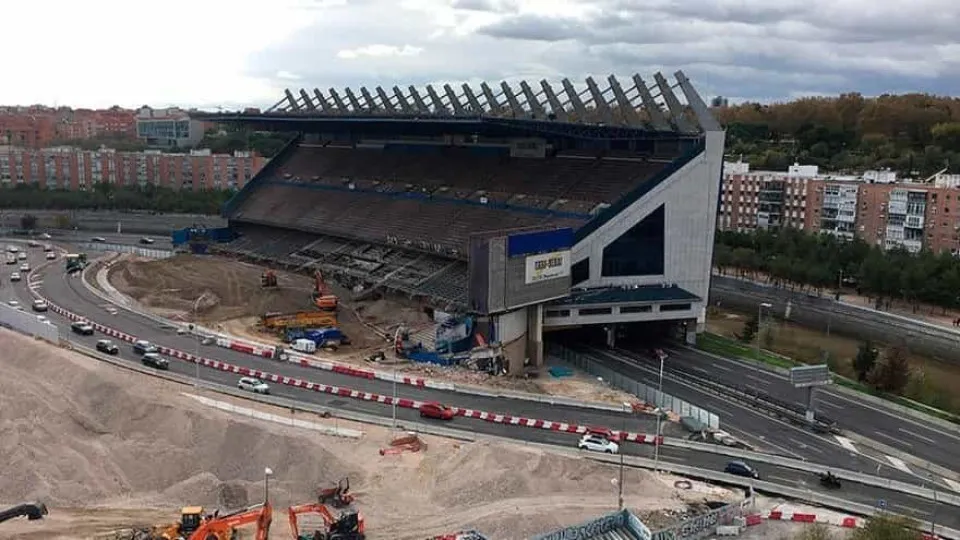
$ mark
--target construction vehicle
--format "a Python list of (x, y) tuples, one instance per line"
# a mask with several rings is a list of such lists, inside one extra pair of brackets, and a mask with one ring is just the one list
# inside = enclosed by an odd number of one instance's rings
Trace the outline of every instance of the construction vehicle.
[(349, 478), (345, 477), (332, 486), (318, 489), (317, 492), (318, 502), (325, 505), (329, 505), (335, 508), (344, 508), (350, 505), (355, 501), (355, 497), (349, 493), (350, 487)]
[(347, 344), (349, 341), (339, 328), (334, 327), (322, 328), (310, 328), (306, 329), (292, 327), (285, 329), (284, 340), (289, 343), (295, 342), (296, 340), (305, 339), (312, 341), (317, 348), (327, 348), (336, 349), (342, 344)]
[(65, 257), (65, 265), (67, 273), (72, 273), (83, 270), (87, 265), (87, 255), (84, 253), (79, 253), (75, 254), (67, 254)]
[(317, 308), (324, 311), (335, 311), (338, 309), (339, 301), (338, 297), (332, 293), (328, 285), (324, 280), (320, 270), (316, 270), (315, 275), (315, 288), (312, 295), (312, 298)]
[(0, 511), (0, 522), (2, 522), (19, 517), (27, 517), (28, 520), (32, 521), (41, 519), (49, 513), (44, 503), (36, 503), (25, 503)]
[(224, 515), (215, 514), (205, 515), (204, 508), (200, 506), (184, 507), (181, 511), (181, 518), (179, 522), (164, 526), (155, 527), (145, 534), (134, 536), (139, 540), (233, 540), (238, 536), (237, 528), (249, 524), (256, 523), (257, 527), (255, 539), (260, 540), (267, 540), (272, 519), (272, 507), (267, 501), (266, 503)]
[(283, 332), (288, 328), (311, 328), (338, 327), (337, 316), (333, 313), (324, 311), (301, 311), (290, 313), (280, 313), (274, 312), (264, 314), (261, 318), (260, 325), (267, 329)]
[(261, 288), (273, 288), (278, 287), (278, 281), (276, 273), (272, 270), (267, 270), (262, 273), (260, 278), (261, 284)]
[[(333, 516), (325, 504), (317, 503), (311, 503), (289, 507), (288, 512), (291, 532), (293, 540), (365, 540), (365, 526), (363, 517), (356, 511), (349, 511), (341, 513), (337, 518)], [(315, 530), (312, 534), (301, 534), (297, 515), (308, 513), (318, 514), (322, 517), (324, 524), (324, 529)]]

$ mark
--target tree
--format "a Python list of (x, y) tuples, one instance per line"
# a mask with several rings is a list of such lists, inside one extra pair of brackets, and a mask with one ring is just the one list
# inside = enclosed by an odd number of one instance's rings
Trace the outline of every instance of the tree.
[(59, 214), (54, 217), (54, 224), (55, 228), (62, 229), (69, 229), (72, 225), (71, 220), (69, 216), (65, 214)]
[(757, 315), (751, 315), (745, 322), (744, 326), (741, 332), (737, 337), (741, 342), (748, 343), (752, 342), (758, 332), (759, 326), (759, 321)]
[(24, 214), (20, 219), (20, 226), (22, 230), (34, 230), (36, 227), (38, 221), (37, 217), (31, 214)]
[(886, 350), (881, 361), (876, 364), (869, 377), (871, 383), (878, 389), (887, 392), (899, 394), (903, 391), (909, 381), (911, 372), (909, 362), (904, 349), (898, 345), (894, 345)]
[(881, 513), (868, 518), (862, 528), (855, 529), (849, 539), (854, 540), (920, 540), (923, 535), (917, 530), (918, 526), (917, 522), (907, 517)]
[(854, 371), (857, 375), (858, 380), (862, 382), (866, 381), (868, 376), (875, 367), (879, 354), (879, 350), (875, 348), (870, 340), (865, 340), (859, 347), (857, 354), (852, 362)]

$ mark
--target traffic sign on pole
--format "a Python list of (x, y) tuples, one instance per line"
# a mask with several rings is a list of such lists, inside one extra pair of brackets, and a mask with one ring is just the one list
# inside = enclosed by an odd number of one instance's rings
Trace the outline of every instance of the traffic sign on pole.
[(832, 384), (832, 377), (828, 365), (822, 364), (820, 365), (811, 365), (795, 367), (790, 369), (790, 380), (792, 385), (796, 388), (802, 388)]

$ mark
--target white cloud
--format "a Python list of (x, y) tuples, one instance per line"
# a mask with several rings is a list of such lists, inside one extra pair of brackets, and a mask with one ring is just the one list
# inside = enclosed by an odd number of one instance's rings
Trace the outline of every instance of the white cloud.
[(423, 48), (409, 45), (403, 45), (402, 47), (378, 44), (374, 44), (352, 49), (342, 50), (337, 53), (337, 57), (344, 59), (355, 59), (363, 57), (406, 57), (419, 55), (423, 50)]

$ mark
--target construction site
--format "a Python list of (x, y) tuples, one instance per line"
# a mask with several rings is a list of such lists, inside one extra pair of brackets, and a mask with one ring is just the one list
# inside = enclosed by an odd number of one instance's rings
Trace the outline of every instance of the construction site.
[[(457, 383), (553, 395), (618, 404), (636, 397), (597, 382), (596, 378), (577, 371), (566, 370), (563, 377), (512, 378), (496, 376), (489, 371), (418, 361), (407, 354), (397, 354), (396, 339), (398, 331), (407, 331), (423, 349), (436, 349), (437, 322), (430, 315), (435, 312), (397, 294), (382, 293), (372, 298), (358, 300), (351, 291), (332, 281), (328, 282), (306, 272), (296, 273), (216, 255), (181, 254), (167, 259), (153, 260), (124, 255), (111, 263), (107, 276), (111, 285), (152, 312), (175, 321), (196, 322), (229, 334), (313, 354), (318, 358), (369, 366), (372, 360), (403, 373)], [(295, 347), (295, 341), (311, 337), (314, 345), (306, 349)], [(97, 286), (96, 279), (90, 277), (90, 285)], [(318, 300), (327, 302), (321, 309)]]
[[(38, 520), (14, 519), (3, 523), (0, 537), (33, 538), (231, 538), (233, 529), (244, 538), (268, 538), (262, 530), (270, 513), (269, 538), (294, 538), (290, 509), (296, 514), (300, 538), (364, 538), (419, 539), (470, 528), (481, 530), (491, 538), (523, 538), (573, 524), (617, 508), (616, 467), (520, 445), (465, 443), (432, 436), (419, 436), (418, 451), (380, 454), (398, 436), (392, 430), (338, 420), (337, 428), (363, 432), (359, 438), (332, 436), (206, 406), (192, 387), (135, 373), (5, 331), (0, 331), (6, 376), (0, 382), (0, 414), (6, 427), (3, 447), (8, 473), (0, 477), (1, 504), (12, 507), (27, 501), (41, 501), (49, 513)], [(701, 509), (705, 501), (737, 501), (743, 493), (692, 482), (692, 488), (677, 489), (675, 477), (628, 469), (624, 480), (626, 504), (652, 526)], [(292, 411), (211, 393), (207, 399), (288, 417)], [(295, 413), (299, 419), (332, 427), (334, 420), (308, 413)], [(265, 491), (270, 505), (263, 506)], [(189, 536), (198, 529), (205, 535)]]

